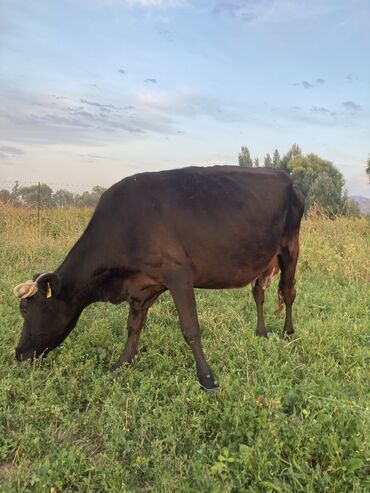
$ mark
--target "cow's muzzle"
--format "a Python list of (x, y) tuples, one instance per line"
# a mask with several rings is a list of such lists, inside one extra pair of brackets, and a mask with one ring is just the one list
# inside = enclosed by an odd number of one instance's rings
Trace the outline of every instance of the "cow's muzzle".
[(20, 362), (25, 361), (30, 358), (36, 357), (36, 351), (32, 350), (27, 350), (25, 351), (18, 347), (17, 347), (15, 351), (16, 359)]

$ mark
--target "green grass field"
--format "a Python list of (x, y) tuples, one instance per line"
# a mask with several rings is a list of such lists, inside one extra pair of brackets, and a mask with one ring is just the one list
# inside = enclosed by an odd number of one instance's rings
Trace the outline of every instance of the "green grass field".
[(15, 361), (14, 350), (21, 331), (21, 316), (11, 288), (36, 273), (55, 269), (81, 232), (91, 212), (87, 210), (44, 211), (39, 232), (35, 212), (19, 211), (4, 207), (0, 210), (0, 313), (2, 325), (0, 335), (0, 492), (249, 492), (369, 492), (368, 472), (369, 390), (368, 353), (370, 318), (369, 312), (370, 228), (368, 220), (339, 218), (334, 221), (313, 217), (302, 223), (301, 254), (297, 276), (297, 299), (294, 306), (295, 336), (288, 341), (281, 338), (283, 318), (274, 316), (277, 286), (276, 280), (269, 290), (265, 307), (267, 329), (275, 335), (267, 340), (255, 338), (256, 313), (250, 289), (222, 291), (196, 291), (205, 352), (218, 380), (220, 390), (212, 395), (202, 392), (197, 380), (192, 356), (182, 338), (174, 306), (168, 294), (163, 295), (150, 311), (137, 358), (132, 365), (112, 374), (106, 370), (121, 352), (126, 336), (127, 305), (96, 304), (84, 312), (76, 328), (61, 347), (54, 351), (43, 361), (20, 364)]

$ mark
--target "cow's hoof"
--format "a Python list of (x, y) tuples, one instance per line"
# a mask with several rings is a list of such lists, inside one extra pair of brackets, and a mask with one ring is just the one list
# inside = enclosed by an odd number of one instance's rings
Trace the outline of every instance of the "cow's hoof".
[(199, 379), (202, 389), (208, 392), (212, 392), (218, 389), (218, 387), (215, 383), (212, 375), (207, 375), (204, 377), (200, 377)]
[(219, 389), (218, 385), (214, 384), (214, 386), (210, 388), (206, 388), (203, 386), (201, 386), (201, 387), (203, 391), (211, 394), (216, 393), (220, 390)]
[(111, 366), (109, 370), (111, 371), (109, 372), (114, 372), (120, 368), (124, 366), (130, 364), (127, 362), (116, 362), (115, 364)]

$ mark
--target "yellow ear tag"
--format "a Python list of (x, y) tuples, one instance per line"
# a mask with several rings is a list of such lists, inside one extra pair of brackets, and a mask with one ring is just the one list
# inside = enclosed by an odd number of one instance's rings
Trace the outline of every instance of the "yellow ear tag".
[(52, 292), (51, 288), (50, 283), (47, 283), (47, 287), (46, 298), (48, 298), (48, 299), (52, 297)]

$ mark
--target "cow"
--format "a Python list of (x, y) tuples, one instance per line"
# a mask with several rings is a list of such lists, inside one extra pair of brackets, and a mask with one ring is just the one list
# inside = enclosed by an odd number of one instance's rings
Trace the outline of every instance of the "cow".
[(200, 383), (204, 389), (210, 390), (216, 387), (214, 377), (203, 352), (194, 292), (194, 288), (219, 289), (243, 287), (251, 283), (257, 310), (257, 336), (267, 336), (263, 315), (264, 292), (274, 274), (280, 270), (279, 294), (286, 307), (284, 334), (293, 334), (292, 307), (296, 295), (295, 274), (299, 250), (299, 230), (304, 207), (303, 195), (294, 187), (288, 174), (280, 170), (231, 166), (191, 167), (166, 171), (142, 173), (123, 179), (104, 192), (85, 230), (59, 267), (54, 272), (44, 273), (17, 287), (14, 292), (20, 299), (20, 309), (24, 322), (15, 357), (20, 361), (45, 355), (63, 341), (75, 326), (83, 309), (94, 302), (129, 303), (129, 311), (127, 324), (128, 336), (123, 352), (112, 368), (114, 370), (133, 359), (136, 353), (140, 334), (151, 306), (164, 291), (169, 290), (176, 307), (183, 335), (193, 354)]

